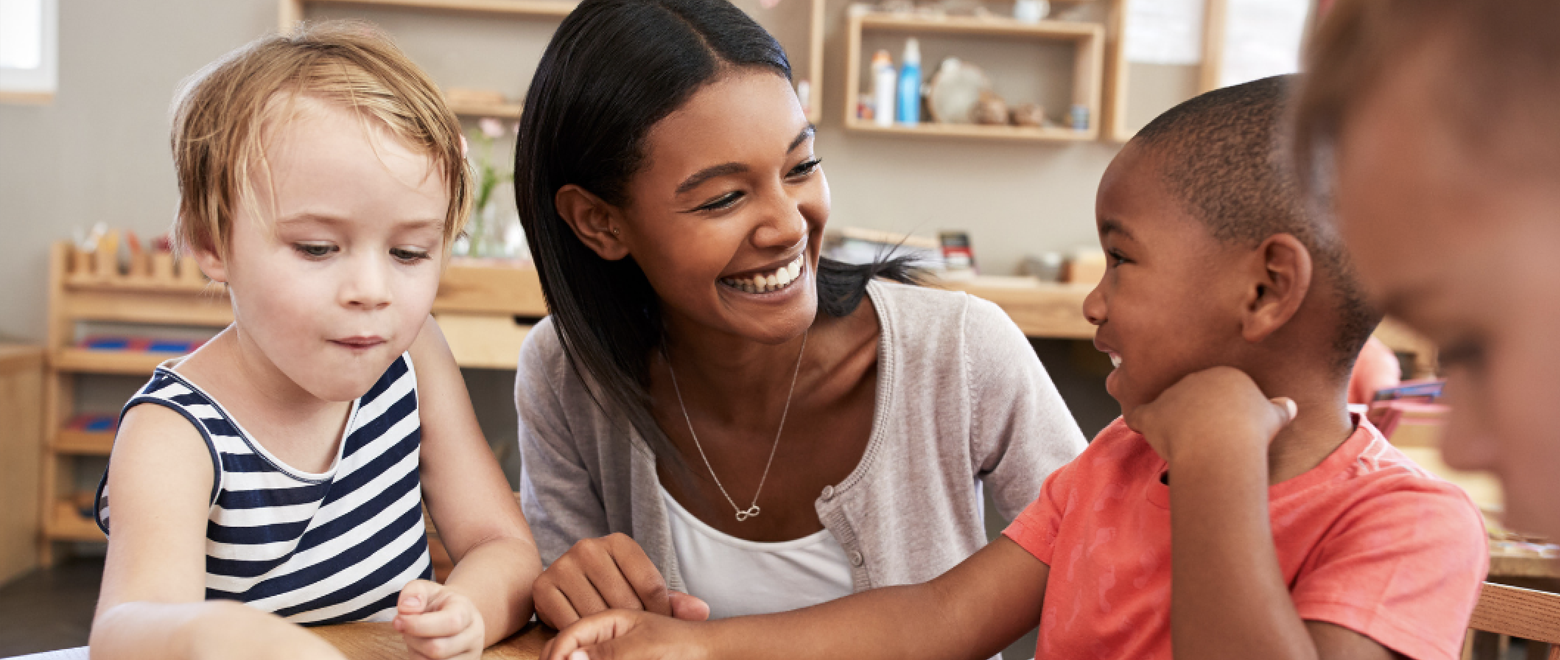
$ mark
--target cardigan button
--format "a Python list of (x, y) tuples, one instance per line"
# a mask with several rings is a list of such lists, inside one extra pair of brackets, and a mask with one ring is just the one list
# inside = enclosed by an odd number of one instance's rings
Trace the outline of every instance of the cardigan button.
[(831, 485), (826, 485), (823, 490), (821, 496), (824, 501), (828, 501), (832, 499), (835, 493), (835, 488)]
[(858, 567), (862, 566), (864, 559), (862, 554), (858, 551), (852, 551), (849, 556), (849, 560), (853, 566)]

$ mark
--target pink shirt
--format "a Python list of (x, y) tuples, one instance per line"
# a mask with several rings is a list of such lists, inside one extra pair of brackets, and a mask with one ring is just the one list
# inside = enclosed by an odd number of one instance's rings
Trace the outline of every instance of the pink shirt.
[[(1270, 517), (1280, 567), (1300, 617), (1352, 629), (1412, 659), (1456, 659), (1488, 565), (1487, 539), (1479, 512), (1463, 491), (1425, 472), (1388, 443), (1367, 421), (1357, 417), (1357, 431), (1316, 468), (1269, 488)], [(1160, 479), (1168, 464), (1119, 419), (1102, 431), (1083, 454), (1047, 479), (1038, 498), (1003, 532), (1050, 567), (1040, 624), (1037, 658), (1170, 658), (1170, 490)]]

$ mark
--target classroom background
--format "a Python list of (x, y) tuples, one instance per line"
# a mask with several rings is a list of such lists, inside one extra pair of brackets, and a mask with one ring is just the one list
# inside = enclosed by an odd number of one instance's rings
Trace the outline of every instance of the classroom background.
[[(113, 432), (103, 427), (161, 358), (123, 353), (192, 345), (221, 326), (223, 295), (157, 252), (178, 200), (168, 144), (169, 103), (180, 81), (223, 53), (298, 19), (361, 18), (379, 25), (444, 88), (473, 140), (473, 164), (505, 173), (512, 152), (513, 124), (540, 53), (571, 3), (566, 0), (166, 0), (130, 3), (101, 0), (0, 0), (0, 305), (0, 656), (85, 644), (101, 564), (102, 536), (80, 522), (80, 494), (96, 485)], [(1102, 386), (1110, 361), (1093, 349), (1079, 306), (1103, 266), (1094, 230), (1094, 193), (1102, 172), (1134, 130), (1163, 110), (1206, 89), (1296, 70), (1301, 41), (1318, 8), (1309, 0), (1025, 0), (853, 3), (846, 0), (737, 0), (786, 47), (832, 191), (830, 250), (845, 258), (870, 258), (895, 247), (923, 255), (945, 285), (997, 301), (1024, 329), (1085, 433), (1091, 436), (1120, 413)], [(461, 363), (484, 431), (514, 484), (518, 473), (513, 386), (515, 352), (529, 324), (545, 314), (519, 231), (509, 186), (500, 183), (447, 277), (435, 310)], [(909, 37), (915, 37), (926, 101), (914, 127), (901, 121), (904, 103), (885, 119), (883, 51), (890, 84), (905, 73)], [(1400, 357), (1406, 376), (1434, 376), (1434, 348), (1389, 323), (1378, 334)], [(1506, 567), (1514, 581), (1554, 581), (1538, 561)], [(1464, 475), (1479, 499), (1498, 498), (1498, 491), (1479, 475)], [(1035, 645), (1031, 637), (1011, 646), (1009, 657), (1028, 658)], [(1404, 426), (1434, 428), (1434, 414)]]

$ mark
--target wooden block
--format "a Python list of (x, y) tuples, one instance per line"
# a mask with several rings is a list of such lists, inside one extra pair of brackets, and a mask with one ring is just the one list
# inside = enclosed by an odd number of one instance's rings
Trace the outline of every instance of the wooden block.
[(150, 267), (149, 276), (153, 281), (172, 282), (176, 280), (174, 256), (170, 253), (161, 251), (150, 254)]

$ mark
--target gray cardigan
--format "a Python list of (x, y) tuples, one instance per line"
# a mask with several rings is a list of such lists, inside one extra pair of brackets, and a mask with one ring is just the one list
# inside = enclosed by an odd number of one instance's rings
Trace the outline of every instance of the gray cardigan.
[[(845, 550), (853, 568), (854, 591), (926, 581), (944, 572), (986, 544), (980, 482), (991, 488), (1000, 514), (1009, 521), (1038, 496), (1044, 477), (1083, 451), (1085, 440), (1028, 341), (1006, 315), (992, 303), (957, 292), (872, 281), (868, 288), (881, 328), (875, 413), (869, 442), (858, 466), (840, 483), (824, 488), (814, 503), (819, 519)], [(521, 350), (516, 385), (520, 445), (522, 505), (544, 562), (550, 564), (578, 540), (621, 532), (637, 540), (673, 589), (684, 589), (656, 471), (656, 458), (646, 441), (623, 419), (616, 420), (599, 408), (570, 367), (549, 319), (532, 329)]]

